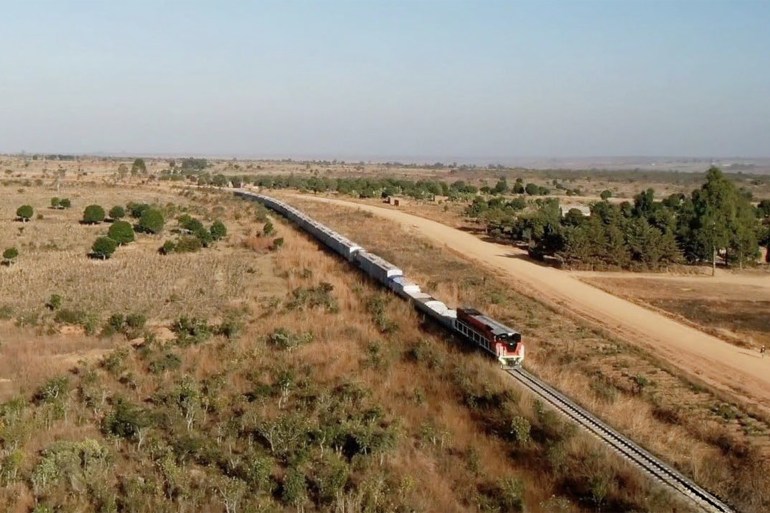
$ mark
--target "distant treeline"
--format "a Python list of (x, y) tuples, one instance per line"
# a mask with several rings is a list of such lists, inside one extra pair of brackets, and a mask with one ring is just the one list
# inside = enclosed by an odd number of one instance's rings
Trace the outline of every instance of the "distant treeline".
[(656, 200), (652, 188), (635, 195), (633, 202), (611, 203), (605, 200), (591, 204), (589, 216), (577, 209), (571, 209), (563, 215), (557, 199), (537, 199), (533, 209), (521, 198), (476, 198), (466, 211), (468, 216), (483, 221), (490, 235), (528, 244), (531, 255), (540, 258), (551, 256), (572, 267), (629, 268), (644, 268), (655, 269), (672, 263), (685, 262), (693, 263), (713, 261), (718, 253), (726, 263), (740, 265), (757, 260), (760, 245), (770, 245), (770, 201), (763, 200), (754, 208), (749, 191), (739, 189), (717, 168), (713, 167), (707, 172), (705, 183), (689, 195), (673, 194), (661, 200)]

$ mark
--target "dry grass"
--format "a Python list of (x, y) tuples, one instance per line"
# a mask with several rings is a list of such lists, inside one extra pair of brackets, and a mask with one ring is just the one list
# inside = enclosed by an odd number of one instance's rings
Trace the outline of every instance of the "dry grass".
[[(686, 321), (729, 342), (749, 348), (755, 349), (762, 345), (770, 345), (770, 316), (767, 315), (770, 310), (770, 288), (747, 283), (711, 282), (707, 278), (700, 281), (670, 279), (610, 277), (612, 278), (584, 278), (585, 281), (614, 294), (632, 301), (664, 311), (669, 315)], [(756, 276), (764, 279), (763, 273)]]
[(413, 279), (450, 305), (467, 304), (473, 305), (522, 330), (528, 346), (528, 367), (559, 387), (622, 431), (627, 433), (709, 488), (746, 506), (746, 511), (762, 511), (770, 499), (768, 489), (750, 490), (736, 483), (737, 476), (747, 472), (762, 473), (764, 467), (743, 456), (742, 447), (753, 447), (766, 457), (770, 454), (770, 427), (766, 421), (737, 405), (729, 405), (729, 414), (717, 406), (723, 403), (719, 396), (680, 377), (652, 357), (556, 312), (515, 292), (514, 284), (473, 266), (388, 222), (362, 212), (292, 198), (290, 202), (370, 249), (398, 264)]

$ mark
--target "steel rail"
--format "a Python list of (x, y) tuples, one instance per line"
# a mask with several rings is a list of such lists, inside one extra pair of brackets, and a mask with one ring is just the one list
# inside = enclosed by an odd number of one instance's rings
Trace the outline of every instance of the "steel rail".
[(587, 430), (617, 452), (622, 458), (640, 468), (655, 481), (675, 491), (704, 511), (710, 513), (736, 513), (735, 510), (676, 470), (607, 424), (552, 386), (522, 368), (507, 369), (506, 372), (526, 388), (544, 400), (559, 412)]

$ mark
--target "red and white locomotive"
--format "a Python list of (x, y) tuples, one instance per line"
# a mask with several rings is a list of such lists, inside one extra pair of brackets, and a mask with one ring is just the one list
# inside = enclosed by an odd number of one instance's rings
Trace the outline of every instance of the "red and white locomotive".
[(525, 348), (521, 340), (521, 334), (509, 327), (491, 318), (472, 308), (458, 308), (455, 329), (488, 352), (494, 355), (505, 368), (520, 366), (524, 358)]

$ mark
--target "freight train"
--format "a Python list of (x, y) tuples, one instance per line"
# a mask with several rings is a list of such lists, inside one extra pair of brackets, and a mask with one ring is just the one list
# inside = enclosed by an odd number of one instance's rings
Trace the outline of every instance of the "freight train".
[(408, 280), (401, 269), (357, 244), (284, 202), (270, 197), (245, 190), (236, 190), (235, 195), (241, 198), (259, 202), (285, 217), (316, 238), (333, 251), (357, 266), (370, 277), (406, 300), (411, 301), (418, 310), (436, 321), (449, 330), (459, 334), (492, 355), (506, 368), (520, 366), (524, 360), (525, 350), (520, 333), (472, 308), (463, 308), (451, 309), (443, 302), (422, 291), (420, 286)]

